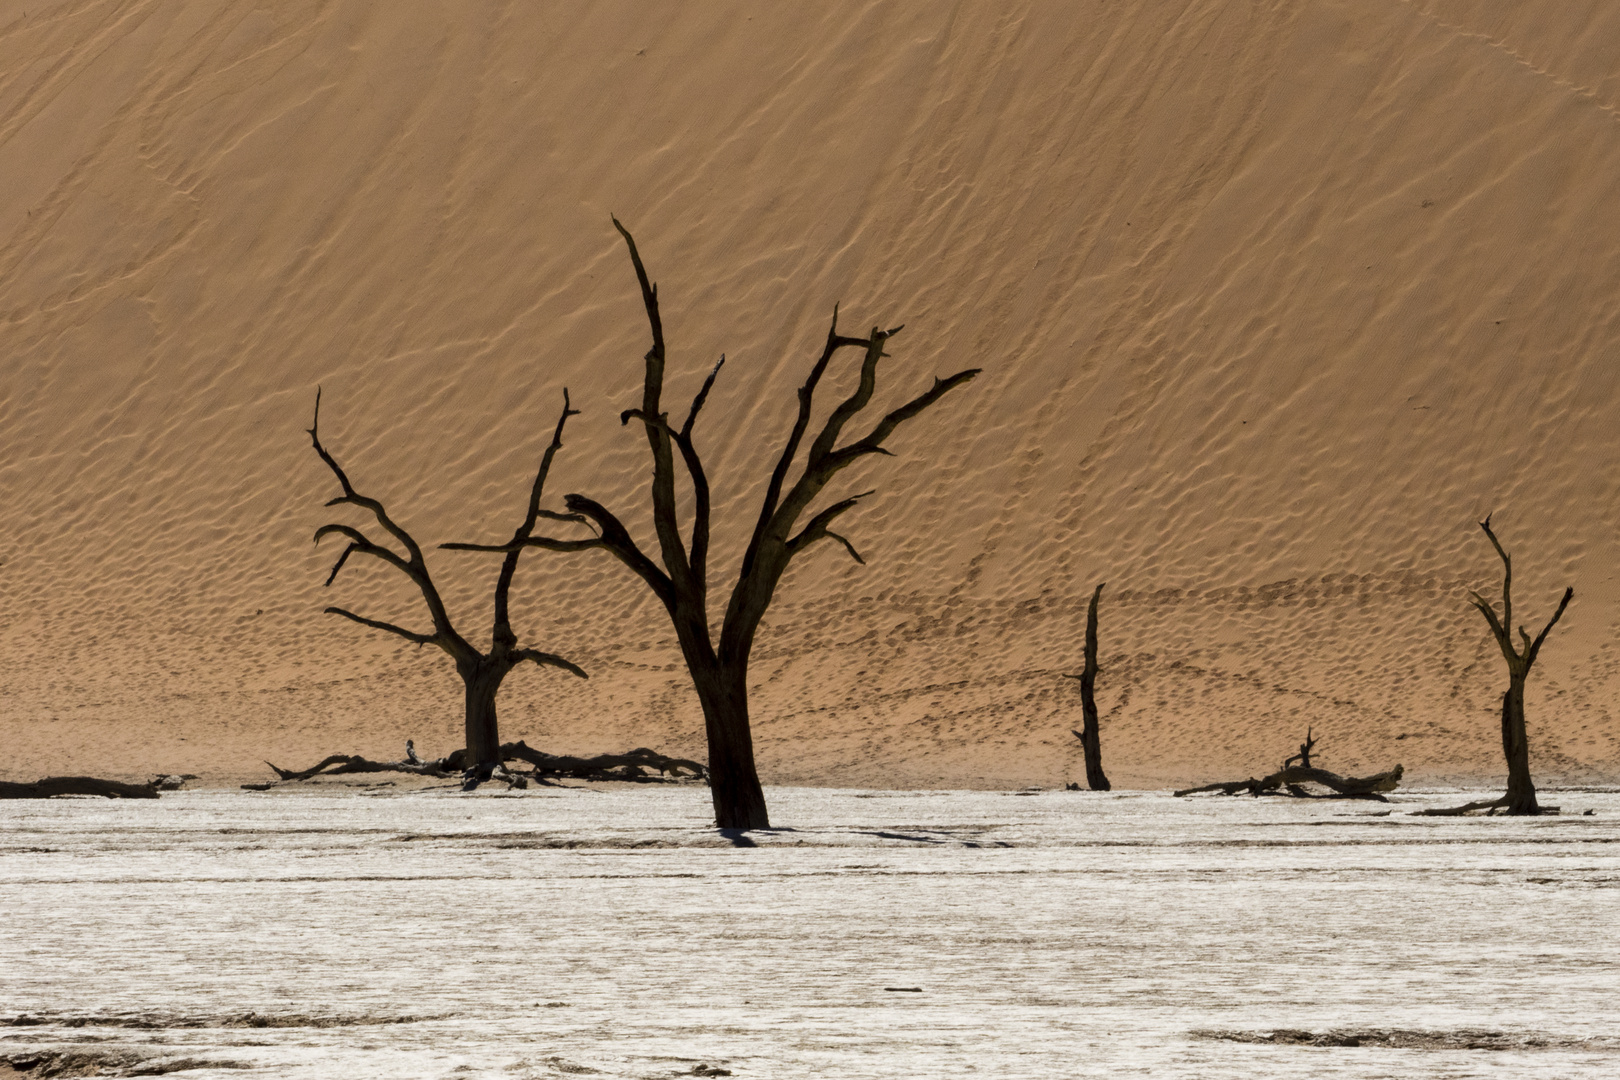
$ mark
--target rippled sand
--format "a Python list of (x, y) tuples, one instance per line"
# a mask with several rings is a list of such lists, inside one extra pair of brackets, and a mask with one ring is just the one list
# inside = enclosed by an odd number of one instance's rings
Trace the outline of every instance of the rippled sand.
[(1620, 981), (1614, 971), (1620, 892), (1620, 794), (1558, 792), (1565, 816), (1537, 820), (1417, 819), (1406, 812), (1456, 795), (1403, 796), (1392, 806), (1121, 794), (771, 790), (778, 831), (729, 837), (709, 828), (706, 790), (550, 790), (479, 795), (379, 786), (291, 793), (182, 792), (148, 804), (74, 800), (0, 807), (0, 1060), (93, 1052), (122, 1070), (208, 1063), (190, 1075), (320, 1077), (554, 1076), (671, 1077), (705, 1066), (743, 1077), (1103, 1076), (1608, 1077), (1620, 1069)]

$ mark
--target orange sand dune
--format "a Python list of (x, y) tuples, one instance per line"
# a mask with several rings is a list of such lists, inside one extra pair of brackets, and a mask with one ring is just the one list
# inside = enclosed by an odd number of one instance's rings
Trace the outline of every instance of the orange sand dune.
[[(579, 406), (550, 493), (590, 492), (646, 531), (644, 441), (616, 417), (636, 401), (646, 328), (610, 210), (634, 229), (662, 290), (675, 402), (691, 394), (721, 351), (730, 358), (698, 433), (716, 484), (721, 566), (731, 565), (835, 301), (850, 328), (902, 323), (880, 394), (889, 405), (966, 366), (986, 373), (908, 428), (839, 492), (880, 489), (846, 524), (868, 567), (827, 544), (790, 572), (756, 654), (755, 724), (766, 782), (868, 785), (1048, 785), (1083, 775), (1073, 736), (1085, 597), (1102, 580), (1105, 760), (1117, 783), (1146, 786), (1246, 774), (1278, 761), (1313, 723), (1327, 767), (1486, 781), (1502, 771), (1495, 721), (1503, 665), (1465, 591), (1498, 586), (1498, 566), (1474, 523), (1489, 511), (1518, 562), (1518, 605), (1535, 632), (1567, 583), (1577, 596), (1531, 681), (1531, 753), (1539, 776), (1590, 781), (1620, 774), (1620, 427), (1620, 6), (1600, 0), (1180, 0), (1176, 2), (448, 5), (408, 0), (39, 0), (0, 7), (0, 193), (0, 774), (196, 772), (220, 783), (337, 751), (396, 756), (409, 736), (431, 754), (459, 745), (460, 686), (446, 660), (320, 613), (329, 602), (419, 626), (419, 603), (383, 566), (356, 566), (322, 589), (336, 547), (309, 544), (336, 489), (302, 434), (320, 383), (325, 442), (425, 542), (502, 539), (515, 524), (565, 385)], [(654, 747), (701, 754), (700, 720), (666, 621), (642, 585), (604, 555), (532, 554), (520, 568), (517, 617), (526, 641), (578, 660), (593, 678), (525, 669), (503, 691), (503, 731), (561, 752)], [(431, 561), (466, 627), (487, 623), (492, 557), (436, 552)]]

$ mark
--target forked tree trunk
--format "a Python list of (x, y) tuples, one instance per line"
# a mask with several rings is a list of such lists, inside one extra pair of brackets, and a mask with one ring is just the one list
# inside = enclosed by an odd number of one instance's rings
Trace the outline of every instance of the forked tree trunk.
[(1501, 724), (1502, 744), (1509, 775), (1506, 793), (1499, 800), (1471, 803), (1455, 809), (1425, 811), (1430, 815), (1450, 815), (1485, 809), (1492, 813), (1501, 808), (1509, 815), (1537, 815), (1541, 813), (1530, 772), (1524, 708), (1524, 691), (1527, 678), (1546, 638), (1561, 618), (1573, 597), (1573, 587), (1567, 587), (1555, 612), (1541, 632), (1533, 640), (1522, 625), (1516, 627), (1523, 646), (1522, 652), (1513, 642), (1512, 560), (1493, 532), (1488, 515), (1480, 525), (1503, 563), (1502, 610), (1499, 618), (1493, 605), (1476, 592), (1471, 592), (1469, 598), (1487, 621), (1505, 659), (1510, 681), (1502, 700)]
[(1088, 609), (1083, 672), (1080, 677), (1083, 718), (1081, 738), (1084, 753), (1088, 787), (1095, 791), (1111, 791), (1111, 785), (1104, 772), (1101, 761), (1099, 717), (1094, 695), (1095, 681), (1098, 670), (1098, 602), (1104, 585), (1099, 584), (1093, 594)]
[(1507, 813), (1511, 815), (1539, 815), (1540, 811), (1530, 769), (1524, 705), (1525, 677), (1515, 673), (1510, 676), (1510, 688), (1504, 693), (1501, 723), (1504, 754), (1508, 768), (1508, 778), (1505, 796)]
[(710, 787), (717, 828), (727, 829), (764, 829), (770, 827), (767, 806), (755, 764), (749, 717), (746, 670), (731, 671), (714, 664), (699, 674), (700, 666), (694, 663), (691, 668), (705, 719)]

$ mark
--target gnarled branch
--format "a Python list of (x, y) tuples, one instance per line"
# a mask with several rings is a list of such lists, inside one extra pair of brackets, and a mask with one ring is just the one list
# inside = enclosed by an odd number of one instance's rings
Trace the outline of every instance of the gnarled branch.
[(397, 539), (411, 556), (410, 562), (413, 566), (422, 563), (421, 550), (409, 533), (392, 520), (381, 502), (373, 498), (360, 494), (353, 486), (344, 470), (321, 442), (318, 433), (319, 413), (322, 391), (318, 386), (312, 426), (307, 432), (311, 437), (313, 448), (339, 481), (344, 494), (325, 503), (328, 507), (346, 503), (358, 506), (371, 512), (381, 526)]
[[(578, 494), (568, 494), (564, 500), (570, 510), (590, 520), (599, 529), (599, 536), (593, 541), (580, 543), (582, 547), (605, 547), (646, 581), (668, 608), (673, 609), (676, 599), (674, 586), (670, 577), (642, 552), (620, 520), (600, 503)], [(530, 539), (530, 544), (564, 550), (561, 545), (543, 542), (545, 538)]]
[(496, 650), (511, 650), (516, 646), (517, 638), (510, 625), (509, 606), (509, 592), (524, 544), (529, 539), (541, 514), (540, 506), (547, 477), (556, 453), (563, 446), (562, 437), (568, 417), (580, 414), (578, 410), (572, 408), (568, 390), (563, 388), (563, 407), (556, 423), (552, 440), (544, 452), (530, 491), (525, 518), (514, 533), (501, 567), (494, 593), (494, 611), (491, 642)]
[(856, 505), (859, 500), (874, 493), (874, 489), (850, 497), (824, 509), (813, 518), (798, 535), (791, 539), (787, 545), (790, 556), (795, 555), (805, 548), (823, 538), (836, 540), (844, 545), (856, 562), (865, 565), (865, 561), (847, 538), (829, 530), (828, 526), (838, 517)]
[(760, 514), (741, 565), (741, 576), (746, 577), (752, 570), (761, 540), (779, 504), (782, 488), (812, 416), (814, 392), (836, 351), (846, 347), (866, 347), (866, 339), (844, 336), (837, 333), (839, 307), (836, 303), (823, 351), (813, 366), (805, 382), (797, 392), (798, 410), (794, 425), (771, 474), (762, 503)]
[(1521, 626), (1520, 633), (1524, 637), (1527, 648), (1526, 655), (1526, 666), (1532, 664), (1551, 630), (1561, 618), (1573, 597), (1573, 587), (1567, 587), (1554, 614), (1546, 625), (1532, 642)]
[(418, 645), (439, 644), (438, 634), (423, 634), (411, 631), (394, 624), (361, 616), (346, 609), (330, 606), (322, 611), (326, 614), (335, 614), (349, 619), (363, 625), (395, 634)]
[(702, 591), (702, 585), (694, 579), (688, 552), (681, 542), (676, 513), (673, 459), (670, 449), (673, 434), (660, 409), (665, 368), (666, 350), (656, 285), (651, 283), (633, 237), (614, 216), (613, 224), (626, 242), (635, 269), (652, 338), (652, 344), (645, 356), (645, 371), (643, 401), (640, 412), (654, 461), (652, 492), (654, 526), (667, 575), (683, 592)]
[(419, 634), (388, 623), (366, 618), (340, 608), (327, 608), (325, 612), (341, 615), (368, 626), (394, 633), (418, 644), (433, 643), (460, 661), (475, 656), (476, 652), (454, 628), (446, 608), (429, 574), (421, 548), (410, 534), (390, 517), (381, 501), (358, 492), (336, 459), (322, 444), (318, 431), (321, 391), (318, 387), (312, 427), (308, 431), (314, 449), (339, 481), (343, 494), (325, 505), (351, 504), (369, 511), (383, 528), (406, 548), (410, 558), (402, 560), (397, 553), (374, 543), (357, 528), (339, 523), (322, 525), (313, 536), (316, 543), (328, 535), (341, 535), (352, 541), (337, 560), (325, 583), (329, 587), (351, 554), (359, 553), (373, 556), (400, 570), (417, 586), (428, 608), (434, 629), (432, 634)]
[(516, 650), (513, 655), (523, 660), (528, 660), (539, 666), (552, 666), (568, 671), (580, 678), (589, 678), (588, 674), (579, 666), (557, 655), (530, 648)]

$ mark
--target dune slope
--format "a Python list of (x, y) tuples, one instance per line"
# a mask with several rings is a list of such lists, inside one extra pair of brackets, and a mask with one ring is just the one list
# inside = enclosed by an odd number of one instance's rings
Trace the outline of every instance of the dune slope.
[[(43, 0), (0, 16), (0, 739), (0, 773), (193, 771), (221, 781), (336, 751), (395, 756), (408, 736), (431, 753), (459, 745), (460, 687), (446, 660), (320, 613), (329, 602), (420, 626), (420, 604), (385, 567), (356, 565), (323, 590), (336, 547), (309, 544), (337, 490), (303, 435), (320, 384), (326, 445), (425, 543), (505, 538), (567, 386), (579, 407), (550, 489), (591, 493), (648, 536), (645, 443), (616, 416), (637, 402), (646, 328), (612, 212), (635, 231), (664, 298), (673, 401), (688, 399), (722, 351), (729, 360), (697, 433), (716, 487), (718, 580), (725, 584), (835, 302), (847, 327), (901, 324), (878, 396), (889, 406), (964, 366), (986, 369), (829, 494), (878, 489), (846, 525), (868, 566), (828, 544), (794, 565), (759, 642), (754, 712), (768, 781), (898, 785), (1050, 784), (1079, 777), (1076, 684), (1086, 597), (1102, 580), (1104, 759), (1117, 784), (1153, 785), (1248, 774), (1281, 758), (1313, 723), (1330, 769), (1406, 767), (1415, 777), (1487, 779), (1502, 772), (1495, 722), (1502, 661), (1465, 592), (1499, 587), (1499, 565), (1474, 523), (1489, 512), (1517, 561), (1517, 608), (1534, 633), (1568, 583), (1577, 597), (1531, 680), (1532, 761), (1541, 776), (1583, 780), (1620, 774), (1620, 581), (1620, 8), (1594, 0), (1300, 0), (942, 4), (521, 5), (364, 0)], [(519, 569), (516, 619), (525, 640), (585, 665), (590, 682), (536, 669), (514, 674), (502, 698), (504, 732), (563, 752), (652, 746), (699, 754), (702, 725), (661, 608), (607, 556), (533, 553)], [(468, 634), (488, 625), (491, 556), (434, 552), (431, 562)]]

